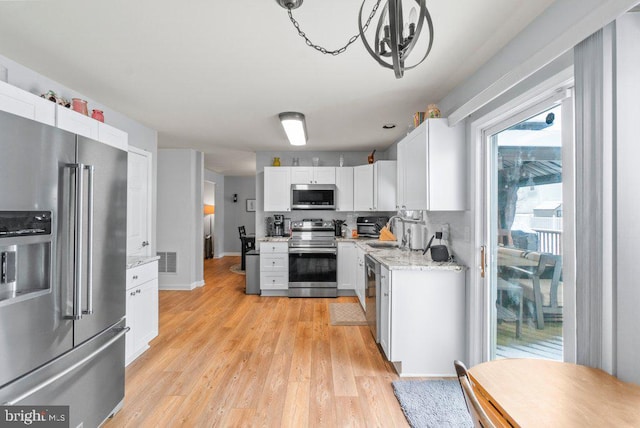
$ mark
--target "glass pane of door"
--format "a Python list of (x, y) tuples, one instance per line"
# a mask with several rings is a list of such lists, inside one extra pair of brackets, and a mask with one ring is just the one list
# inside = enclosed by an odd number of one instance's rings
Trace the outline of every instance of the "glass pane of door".
[(491, 287), (491, 358), (540, 358), (563, 360), (563, 343), (562, 228), (563, 201), (562, 188), (562, 126), (561, 109), (559, 105), (489, 136), (489, 201), (490, 261), (489, 271)]

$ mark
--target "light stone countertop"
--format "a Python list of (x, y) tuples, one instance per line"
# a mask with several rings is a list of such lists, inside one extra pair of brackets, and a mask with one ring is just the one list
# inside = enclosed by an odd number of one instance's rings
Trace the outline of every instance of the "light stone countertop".
[(160, 259), (160, 256), (128, 256), (127, 259), (127, 264), (126, 268), (128, 269), (155, 261)]
[[(373, 238), (348, 238), (336, 237), (337, 242), (352, 242), (390, 270), (417, 270), (421, 271), (432, 270), (446, 270), (459, 271), (466, 270), (467, 267), (454, 261), (442, 262), (434, 262), (431, 258), (429, 254), (423, 256), (421, 250), (406, 251), (402, 251), (396, 247), (382, 248), (374, 248), (368, 245), (368, 243), (379, 242), (386, 242)], [(257, 240), (264, 242), (287, 242), (289, 237), (264, 237)]]
[(259, 242), (288, 242), (289, 238), (290, 237), (286, 237), (274, 236), (272, 237), (265, 237), (257, 238), (255, 239)]

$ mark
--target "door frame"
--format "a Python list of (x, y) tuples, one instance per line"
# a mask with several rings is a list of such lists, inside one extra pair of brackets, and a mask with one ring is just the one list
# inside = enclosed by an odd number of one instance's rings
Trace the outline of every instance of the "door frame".
[[(488, 314), (491, 299), (487, 276), (481, 278), (482, 262), (481, 251), (486, 242), (485, 203), (488, 190), (485, 186), (485, 169), (488, 161), (485, 148), (487, 131), (495, 129), (498, 124), (506, 123), (511, 118), (518, 118), (525, 115), (520, 121), (532, 116), (525, 113), (538, 106), (551, 103), (572, 95), (573, 81), (573, 68), (571, 67), (550, 78), (524, 93), (501, 102), (497, 101), (476, 117), (471, 116), (468, 127), (471, 161), (470, 187), (473, 193), (470, 201), (472, 209), (473, 268), (469, 270), (468, 291), (468, 362), (472, 366), (489, 360), (491, 325)], [(565, 316), (563, 321), (564, 349), (564, 360), (571, 362), (575, 361), (575, 300), (565, 298), (565, 309), (574, 315), (570, 318)], [(575, 195), (575, 188), (573, 158), (573, 144), (568, 148), (563, 144), (563, 159), (572, 159), (571, 163), (563, 161), (563, 169), (567, 163), (567, 181), (563, 176), (563, 194), (571, 198), (569, 202), (574, 203)], [(574, 222), (566, 220), (574, 217), (574, 207), (571, 205), (569, 212), (565, 210), (565, 218), (563, 226), (568, 232), (563, 239), (564, 248), (574, 248)], [(568, 264), (564, 265), (563, 274), (566, 281), (572, 284), (567, 291), (567, 295), (576, 296), (573, 289), (575, 260), (567, 260)], [(573, 118), (573, 103), (568, 107), (563, 107), (563, 114)], [(563, 139), (570, 137), (564, 135), (565, 130), (573, 135), (573, 127), (563, 127)], [(576, 258), (573, 253), (567, 259)]]

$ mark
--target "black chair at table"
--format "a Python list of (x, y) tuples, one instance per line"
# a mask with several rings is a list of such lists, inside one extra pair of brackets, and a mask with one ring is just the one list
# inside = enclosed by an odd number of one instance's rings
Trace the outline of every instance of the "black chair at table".
[(247, 236), (245, 226), (240, 226), (238, 227), (241, 243), (241, 270), (244, 271), (245, 269), (246, 253), (251, 250), (255, 249), (255, 236)]

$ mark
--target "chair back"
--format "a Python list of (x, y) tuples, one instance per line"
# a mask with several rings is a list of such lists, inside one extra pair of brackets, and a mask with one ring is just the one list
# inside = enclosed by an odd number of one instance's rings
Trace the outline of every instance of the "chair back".
[(474, 427), (479, 428), (495, 428), (495, 425), (491, 421), (485, 412), (477, 398), (473, 390), (467, 371), (466, 366), (461, 361), (455, 360), (454, 364), (459, 382), (462, 390), (466, 405), (473, 421)]
[(239, 227), (238, 227), (240, 239), (241, 238), (246, 236), (246, 231), (245, 226), (241, 226)]

